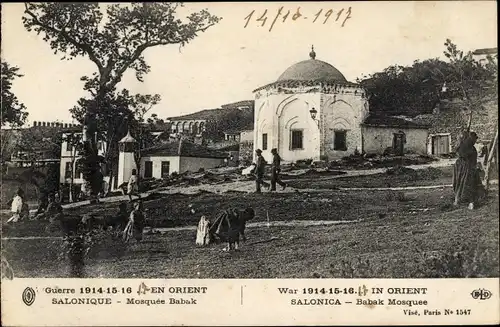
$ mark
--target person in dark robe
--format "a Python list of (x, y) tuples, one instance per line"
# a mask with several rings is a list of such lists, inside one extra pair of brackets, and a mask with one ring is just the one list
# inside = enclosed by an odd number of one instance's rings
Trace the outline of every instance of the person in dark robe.
[(256, 193), (261, 193), (261, 185), (262, 185), (269, 189), (271, 185), (263, 180), (265, 171), (265, 167), (267, 163), (263, 156), (262, 155), (262, 151), (259, 149), (255, 150), (257, 156), (255, 166), (255, 171), (254, 171), (256, 178)]
[(63, 213), (63, 209), (60, 203), (61, 202), (56, 201), (55, 195), (51, 193), (48, 197), (48, 205), (46, 210), (45, 213), (43, 213), (41, 218), (49, 219), (49, 221), (53, 222), (59, 220), (60, 220), (61, 216)]
[(276, 148), (273, 148), (271, 151), (273, 158), (271, 170), (271, 191), (276, 191), (276, 184), (279, 184), (282, 188), (284, 191), (287, 185), (287, 184), (281, 181), (279, 174), (281, 170), (280, 166), (281, 164), (281, 159), (278, 153)]
[(243, 241), (247, 239), (244, 232), (246, 227), (246, 222), (254, 218), (255, 214), (254, 209), (249, 207), (243, 210), (239, 209), (227, 209), (222, 211), (217, 214), (214, 220), (209, 223), (209, 234), (211, 240), (219, 240), (222, 242), (227, 242), (227, 247), (224, 249), (228, 251), (233, 250), (239, 250), (240, 235)]
[(34, 215), (35, 217), (35, 218), (39, 215), (45, 212), (47, 208), (48, 204), (48, 198), (49, 196), (48, 191), (42, 188), (40, 191), (39, 202), (37, 209), (37, 210)]
[(138, 243), (142, 241), (143, 237), (143, 232), (145, 225), (145, 217), (144, 215), (142, 201), (140, 200), (134, 204), (134, 208), (130, 214), (129, 221), (124, 231), (123, 237), (127, 243), (132, 237), (135, 238)]
[(477, 140), (477, 133), (471, 132), (468, 137), (463, 140), (457, 149), (458, 158), (455, 163), (454, 168), (453, 177), (454, 205), (458, 205), (462, 203), (468, 203), (470, 209), (473, 209), (476, 203), (477, 191), (478, 170), (477, 169), (477, 151), (474, 145)]

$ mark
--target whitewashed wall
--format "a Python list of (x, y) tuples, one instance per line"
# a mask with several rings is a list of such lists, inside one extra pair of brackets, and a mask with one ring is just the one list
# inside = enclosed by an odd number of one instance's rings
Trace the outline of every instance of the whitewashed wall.
[(363, 126), (364, 142), (364, 152), (369, 153), (382, 154), (387, 147), (392, 147), (394, 134), (400, 131), (404, 132), (406, 136), (406, 142), (404, 146), (404, 151), (425, 155), (427, 152), (428, 129), (408, 129), (380, 127), (375, 127)]

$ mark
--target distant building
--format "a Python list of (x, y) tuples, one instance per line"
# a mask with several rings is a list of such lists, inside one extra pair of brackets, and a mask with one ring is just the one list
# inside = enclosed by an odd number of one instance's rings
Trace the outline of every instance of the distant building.
[(64, 127), (73, 126), (72, 124), (57, 122), (41, 122), (35, 121), (32, 126), (20, 128), (6, 129), (1, 129), (2, 145), (2, 159), (8, 166), (10, 171), (20, 171), (24, 168), (42, 168), (49, 164), (59, 164), (60, 160), (58, 149), (60, 145), (57, 142), (58, 135)]
[[(181, 135), (195, 137), (200, 137), (212, 141), (219, 141), (226, 139), (236, 138), (241, 128), (245, 128), (249, 125), (253, 124), (253, 117), (254, 101), (250, 100), (246, 100), (233, 103), (222, 105), (221, 108), (211, 109), (205, 109), (191, 114), (168, 118), (171, 124), (171, 133), (174, 135)], [(228, 135), (223, 134), (228, 131)]]
[(240, 140), (240, 131), (228, 131), (224, 132), (224, 140), (228, 141), (232, 141), (239, 142)]
[(239, 156), (239, 160), (240, 164), (245, 165), (247, 165), (252, 162), (253, 157), (254, 145), (254, 131), (253, 129), (250, 129), (246, 130), (240, 132)]
[(475, 60), (476, 60), (483, 64), (486, 64), (488, 60), (488, 56), (490, 56), (496, 63), (498, 59), (497, 54), (498, 56), (498, 49), (496, 48), (484, 48), (482, 49), (478, 49), (476, 50), (472, 53)]

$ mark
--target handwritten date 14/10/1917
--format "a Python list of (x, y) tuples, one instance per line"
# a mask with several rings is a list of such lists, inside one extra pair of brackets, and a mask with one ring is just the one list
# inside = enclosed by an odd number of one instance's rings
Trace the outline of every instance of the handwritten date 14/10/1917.
[[(346, 8), (348, 9), (343, 8), (337, 11), (331, 9), (327, 10), (321, 9), (314, 14), (310, 19), (314, 23), (318, 22), (324, 24), (325, 24), (329, 21), (342, 22), (341, 27), (344, 27), (347, 20), (351, 18), (351, 7)], [(299, 6), (294, 14), (289, 10), (285, 11), (284, 7), (280, 7), (274, 16), (270, 14), (271, 19), (270, 22), (269, 33), (279, 19), (283, 24), (288, 20), (296, 21), (299, 20), (309, 20), (309, 17), (301, 12), (301, 8)], [(255, 17), (255, 21), (259, 23), (261, 27), (265, 26), (268, 20), (268, 11), (266, 8), (260, 16), (253, 9), (244, 19), (245, 23), (244, 28), (248, 26), (251, 20)]]

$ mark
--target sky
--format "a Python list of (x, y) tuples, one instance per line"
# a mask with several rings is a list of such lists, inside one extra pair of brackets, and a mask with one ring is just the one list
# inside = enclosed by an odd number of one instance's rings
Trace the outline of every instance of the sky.
[[(358, 78), (381, 70), (393, 64), (410, 65), (416, 60), (443, 57), (444, 43), (448, 37), (464, 51), (497, 46), (497, 10), (495, 1), (351, 2), (308, 2), (279, 2), (263, 3), (241, 2), (185, 3), (185, 10), (198, 10), (207, 8), (211, 13), (223, 18), (220, 23), (210, 28), (184, 47), (173, 45), (145, 50), (145, 57), (152, 69), (142, 83), (137, 81), (133, 73), (127, 73), (118, 87), (145, 94), (161, 94), (162, 101), (151, 110), (161, 118), (171, 117), (242, 100), (253, 99), (252, 90), (274, 81), (292, 64), (309, 58), (310, 49), (313, 44), (318, 59), (328, 62), (341, 71), (348, 80), (354, 81)], [(29, 112), (28, 121), (50, 121), (73, 122), (68, 109), (74, 106), (79, 98), (86, 95), (79, 77), (94, 73), (96, 67), (84, 56), (71, 61), (61, 60), (62, 54), (55, 55), (41, 35), (25, 30), (21, 20), (25, 5), (14, 3), (2, 3), (2, 59), (19, 68), (24, 76), (13, 83), (13, 91)], [(270, 30), (271, 24), (282, 6), (282, 14)], [(294, 21), (291, 16), (298, 11), (303, 15)], [(289, 10), (290, 14), (283, 23), (283, 17)], [(349, 6), (351, 10), (350, 18), (346, 19)], [(266, 16), (259, 20), (267, 8)], [(321, 11), (318, 17), (314, 22), (316, 14)]]

